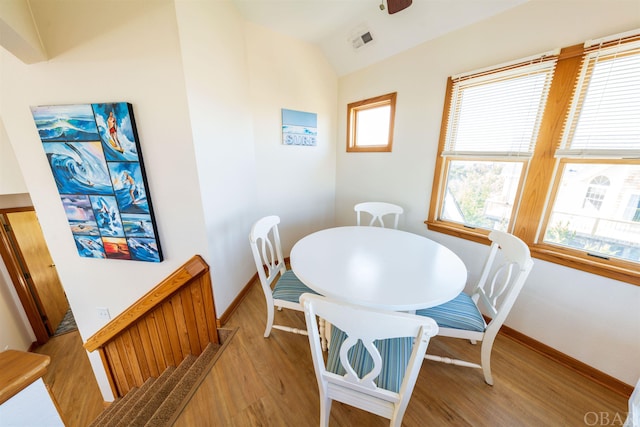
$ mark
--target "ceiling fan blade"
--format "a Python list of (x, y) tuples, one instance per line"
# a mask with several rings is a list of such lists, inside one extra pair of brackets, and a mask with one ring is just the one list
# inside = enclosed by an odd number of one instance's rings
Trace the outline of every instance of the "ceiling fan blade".
[(387, 0), (387, 5), (388, 13), (391, 14), (404, 10), (412, 4), (412, 0)]

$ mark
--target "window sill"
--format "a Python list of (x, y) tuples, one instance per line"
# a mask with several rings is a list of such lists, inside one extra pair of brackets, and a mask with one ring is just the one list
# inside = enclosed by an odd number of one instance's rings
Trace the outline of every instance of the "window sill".
[(347, 147), (347, 152), (357, 152), (361, 153), (366, 152), (392, 152), (391, 146), (355, 146), (351, 147)]
[(529, 246), (533, 257), (579, 270), (628, 283), (635, 285), (640, 286), (640, 271), (632, 266), (626, 267), (621, 265), (596, 261), (591, 261), (564, 251), (560, 251), (546, 245)]
[(488, 245), (490, 244), (488, 237), (488, 231), (482, 229), (464, 228), (447, 224), (448, 223), (438, 222), (424, 221), (429, 230), (438, 232), (460, 238)]
[[(631, 284), (640, 286), (640, 270), (629, 262), (629, 266), (610, 263), (606, 263), (602, 261), (588, 260), (565, 251), (559, 250), (552, 246), (546, 245), (534, 245), (528, 244), (532, 255), (532, 257), (571, 268)], [(424, 221), (429, 230), (480, 243), (489, 245), (488, 234), (485, 230), (465, 229), (440, 222)]]

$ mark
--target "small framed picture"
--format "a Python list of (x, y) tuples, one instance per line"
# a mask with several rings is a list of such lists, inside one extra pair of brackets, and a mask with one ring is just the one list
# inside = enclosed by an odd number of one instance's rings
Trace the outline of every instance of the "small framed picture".
[(284, 145), (292, 145), (317, 146), (317, 114), (313, 113), (284, 109), (282, 109), (282, 136)]

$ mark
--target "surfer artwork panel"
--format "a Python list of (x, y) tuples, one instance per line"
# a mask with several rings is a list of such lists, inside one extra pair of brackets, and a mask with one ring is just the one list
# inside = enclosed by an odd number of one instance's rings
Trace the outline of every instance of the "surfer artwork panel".
[(163, 259), (150, 197), (141, 151), (131, 104), (123, 102), (111, 103), (41, 106), (31, 107), (32, 114), (65, 211), (78, 252), (81, 257), (159, 262)]

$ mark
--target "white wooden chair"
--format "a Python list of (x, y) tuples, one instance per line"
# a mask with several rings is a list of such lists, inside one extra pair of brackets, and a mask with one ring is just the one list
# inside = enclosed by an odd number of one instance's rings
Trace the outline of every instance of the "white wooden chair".
[[(272, 328), (303, 335), (307, 335), (307, 330), (274, 324), (274, 306), (280, 310), (284, 308), (300, 311), (304, 311), (299, 302), (300, 295), (304, 293), (316, 293), (301, 282), (291, 270), (287, 270), (283, 257), (278, 229), (278, 225), (281, 219), (277, 216), (267, 216), (254, 223), (251, 229), (249, 239), (260, 282), (265, 296), (267, 308), (267, 321), (264, 334), (265, 338), (269, 336)], [(271, 289), (274, 282), (275, 286)]]
[(372, 226), (377, 223), (380, 227), (385, 227), (383, 217), (387, 215), (394, 215), (394, 223), (393, 228), (397, 229), (400, 215), (403, 214), (403, 207), (394, 204), (383, 202), (364, 202), (355, 204), (354, 209), (357, 215), (357, 225), (361, 226), (361, 212), (367, 213), (372, 217), (368, 225)]
[[(438, 327), (432, 319), (405, 313), (376, 310), (333, 300), (317, 295), (303, 294), (300, 300), (304, 309), (312, 357), (320, 394), (320, 426), (328, 426), (332, 401), (336, 400), (389, 419), (391, 426), (400, 426), (417, 378), (430, 338), (437, 333)], [(331, 342), (325, 363), (320, 343), (316, 316), (324, 318), (333, 325)]]
[[(523, 241), (511, 234), (494, 230), (489, 235), (492, 244), (478, 283), (470, 296), (463, 292), (450, 302), (428, 309), (417, 310), (416, 314), (432, 318), (438, 323), (440, 336), (468, 339), (474, 344), (478, 341), (482, 341), (481, 352), (481, 364), (428, 354), (424, 358), (441, 362), (482, 369), (486, 383), (493, 385), (490, 360), (494, 340), (517, 298), (531, 270), (533, 264), (528, 247)], [(490, 323), (486, 323), (479, 306), (483, 308), (490, 319)], [(500, 253), (504, 263), (499, 263), (496, 256)]]

